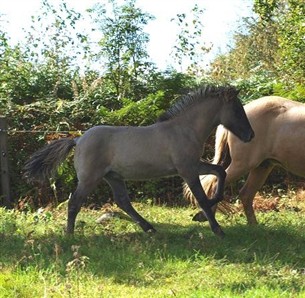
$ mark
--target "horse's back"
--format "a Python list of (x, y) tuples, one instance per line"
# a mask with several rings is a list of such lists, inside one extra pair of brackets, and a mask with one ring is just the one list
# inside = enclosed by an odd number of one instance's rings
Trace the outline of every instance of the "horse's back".
[[(111, 153), (112, 156), (119, 155), (130, 154), (128, 155), (137, 154), (137, 149), (148, 152), (154, 146), (152, 146), (156, 141), (156, 131), (150, 126), (143, 127), (123, 126), (104, 126), (102, 125), (93, 127), (86, 131), (82, 137), (77, 142), (76, 150), (82, 151), (82, 153), (86, 152), (87, 154), (98, 155), (102, 153), (104, 155)], [(144, 146), (148, 148), (143, 148)]]
[(301, 103), (277, 96), (266, 96), (255, 100), (245, 105), (245, 109), (249, 118), (257, 117), (262, 119), (261, 120), (265, 122), (268, 121), (273, 121), (273, 119), (279, 115), (282, 115), (291, 110), (295, 108), (300, 108), (304, 109), (304, 105)]

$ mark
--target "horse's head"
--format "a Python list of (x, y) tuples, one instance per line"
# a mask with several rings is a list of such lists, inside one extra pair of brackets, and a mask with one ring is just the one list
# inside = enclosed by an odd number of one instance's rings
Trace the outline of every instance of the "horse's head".
[(240, 139), (245, 142), (250, 142), (254, 136), (254, 132), (251, 126), (244, 109), (238, 97), (239, 90), (238, 92), (234, 87), (229, 87), (224, 97), (224, 104), (220, 114), (220, 123), (224, 126), (235, 135)]

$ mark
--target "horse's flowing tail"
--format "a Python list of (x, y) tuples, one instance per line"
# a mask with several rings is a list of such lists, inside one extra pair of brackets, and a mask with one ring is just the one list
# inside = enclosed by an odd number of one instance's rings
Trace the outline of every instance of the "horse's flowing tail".
[[(221, 125), (216, 129), (215, 148), (215, 152), (214, 157), (212, 163), (221, 165), (227, 168), (228, 164), (229, 154), (229, 148), (227, 143), (228, 135), (228, 130)], [(217, 181), (217, 178), (213, 175), (204, 175), (200, 177), (201, 184), (208, 197), (210, 197), (213, 195)], [(185, 182), (183, 188), (183, 192), (184, 196), (193, 206), (197, 206), (197, 202), (188, 186)], [(226, 213), (232, 212), (232, 208), (227, 202), (223, 201), (218, 204), (218, 208), (221, 212)]]
[(24, 169), (24, 177), (30, 182), (39, 181), (37, 182), (42, 182), (52, 177), (55, 171), (58, 167), (67, 157), (69, 153), (76, 144), (75, 139), (63, 138), (52, 142), (36, 152), (35, 152), (25, 164)]
[(226, 168), (227, 168), (227, 160), (229, 156), (229, 150), (227, 141), (229, 132), (224, 126), (220, 125), (219, 125), (216, 131), (215, 140), (215, 152), (214, 157), (212, 163), (222, 165)]

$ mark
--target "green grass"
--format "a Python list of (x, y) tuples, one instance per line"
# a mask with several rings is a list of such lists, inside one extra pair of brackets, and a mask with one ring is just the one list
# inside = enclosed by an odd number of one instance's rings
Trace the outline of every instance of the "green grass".
[(152, 235), (143, 233), (138, 226), (128, 220), (116, 218), (102, 225), (94, 223), (101, 213), (83, 209), (78, 217), (75, 237), (65, 237), (66, 209), (63, 207), (50, 211), (41, 210), (34, 213), (25, 213), (0, 209), (0, 297), (214, 297), (305, 297), (305, 211), (296, 212), (291, 208), (282, 208), (280, 212), (257, 213), (261, 224), (255, 227), (247, 226), (244, 216), (237, 214), (231, 218), (218, 214), (217, 216), (226, 234), (225, 239), (221, 240), (214, 236), (206, 223), (196, 223), (191, 221), (191, 217), (196, 211), (189, 208), (160, 207), (137, 203), (135, 208), (156, 227), (158, 232)]

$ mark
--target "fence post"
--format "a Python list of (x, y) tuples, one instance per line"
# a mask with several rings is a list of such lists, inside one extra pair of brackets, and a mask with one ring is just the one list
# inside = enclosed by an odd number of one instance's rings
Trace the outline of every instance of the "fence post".
[(8, 207), (12, 207), (9, 176), (8, 158), (7, 133), (7, 122), (5, 117), (0, 117), (0, 154), (1, 178), (2, 194), (4, 206)]

